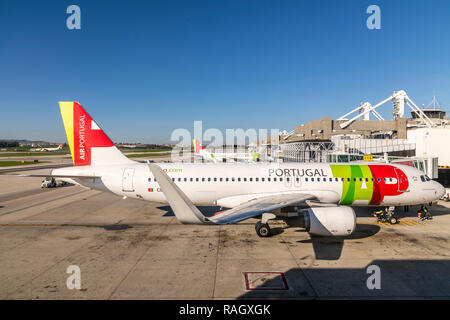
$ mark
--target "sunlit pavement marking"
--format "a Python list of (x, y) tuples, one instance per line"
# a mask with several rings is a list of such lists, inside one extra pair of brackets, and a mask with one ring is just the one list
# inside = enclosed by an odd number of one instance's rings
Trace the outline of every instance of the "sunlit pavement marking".
[(399, 221), (401, 222), (399, 223), (412, 226), (420, 225), (423, 226), (423, 224), (417, 221), (411, 220), (413, 219), (405, 218)]
[(244, 272), (244, 281), (246, 290), (289, 290), (289, 288), (285, 276), (283, 272)]
[(380, 222), (378, 221), (374, 223), (368, 223), (371, 224), (375, 224), (387, 226), (396, 227), (402, 226), (405, 227), (424, 226), (425, 225), (421, 223), (408, 218), (399, 219), (399, 222), (396, 224), (391, 224), (388, 222)]

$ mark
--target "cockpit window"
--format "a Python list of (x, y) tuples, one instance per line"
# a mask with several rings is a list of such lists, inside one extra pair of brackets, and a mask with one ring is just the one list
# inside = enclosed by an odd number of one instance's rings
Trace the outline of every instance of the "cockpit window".
[(421, 175), (420, 177), (422, 182), (425, 182), (426, 181), (425, 176)]
[(431, 180), (426, 174), (425, 177), (426, 181), (430, 181)]

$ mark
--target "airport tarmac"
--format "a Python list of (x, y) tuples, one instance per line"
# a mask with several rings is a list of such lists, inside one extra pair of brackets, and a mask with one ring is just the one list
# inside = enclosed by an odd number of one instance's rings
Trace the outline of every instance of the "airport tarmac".
[[(131, 199), (124, 199), (107, 193), (70, 186), (48, 189), (40, 189), (41, 178), (25, 178), (0, 175), (0, 299), (252, 299), (256, 298), (283, 299), (383, 298), (388, 299), (449, 299), (450, 292), (450, 203), (440, 201), (430, 208), (435, 219), (428, 221), (418, 221), (416, 215), (417, 207), (411, 207), (408, 213), (399, 207), (400, 225), (378, 224), (370, 214), (373, 209), (358, 209), (358, 227), (353, 235), (345, 239), (312, 237), (302, 229), (288, 228), (280, 221), (270, 222), (275, 235), (270, 238), (259, 238), (254, 231), (255, 218), (235, 225), (221, 226), (181, 225), (167, 205)], [(71, 275), (65, 271), (72, 265), (79, 266), (81, 289), (68, 290), (66, 282)], [(379, 266), (381, 289), (368, 289), (367, 282), (371, 275), (371, 265)], [(205, 213), (212, 214), (217, 208), (201, 208)], [(47, 170), (29, 171), (36, 174)]]

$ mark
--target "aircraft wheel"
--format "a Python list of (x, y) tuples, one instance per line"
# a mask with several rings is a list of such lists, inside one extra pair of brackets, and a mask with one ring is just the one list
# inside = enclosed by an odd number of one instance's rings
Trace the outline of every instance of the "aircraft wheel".
[(268, 224), (264, 224), (260, 222), (256, 225), (256, 232), (259, 237), (270, 237), (271, 235), (271, 233), (270, 228)]
[(389, 223), (392, 224), (397, 224), (398, 222), (397, 218), (393, 217), (392, 216), (389, 220)]

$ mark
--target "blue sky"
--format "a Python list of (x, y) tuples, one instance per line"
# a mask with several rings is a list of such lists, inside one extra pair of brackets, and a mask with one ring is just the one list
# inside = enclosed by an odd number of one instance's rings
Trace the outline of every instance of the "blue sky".
[[(203, 120), (203, 128), (276, 128), (290, 130), (296, 125), (325, 116), (339, 117), (363, 101), (376, 103), (389, 96), (393, 90), (404, 89), (417, 104), (429, 103), (434, 93), (444, 106), (450, 106), (450, 1), (298, 1), (237, 0), (133, 1), (17, 1), (1, 0), (0, 8), (0, 138), (40, 139), (57, 142), (66, 140), (57, 102), (61, 100), (75, 100), (80, 102), (113, 140), (152, 143), (170, 142), (170, 133), (177, 128), (193, 129), (193, 120)], [(75, 3), (81, 7), (81, 30), (67, 30), (66, 25), (66, 7)], [(369, 30), (366, 26), (366, 9), (371, 3), (381, 7), (381, 30)], [(391, 104), (379, 111), (387, 118), (391, 118)]]

